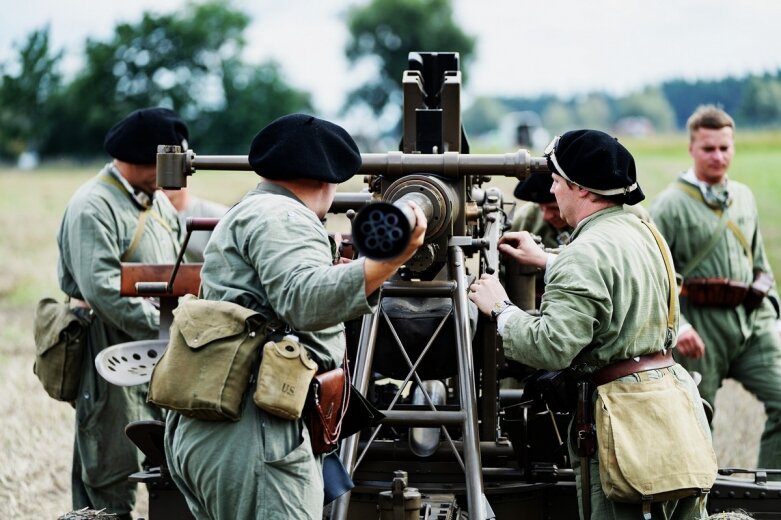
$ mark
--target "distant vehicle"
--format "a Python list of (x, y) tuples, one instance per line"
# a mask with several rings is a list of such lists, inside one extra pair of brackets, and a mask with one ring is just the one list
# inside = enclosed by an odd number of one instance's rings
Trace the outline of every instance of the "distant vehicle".
[(512, 147), (518, 147), (535, 151), (542, 151), (547, 144), (550, 136), (548, 131), (544, 128), (540, 117), (536, 112), (530, 111), (518, 111), (509, 113), (503, 118), (500, 124), (500, 133), (502, 136), (502, 140)]

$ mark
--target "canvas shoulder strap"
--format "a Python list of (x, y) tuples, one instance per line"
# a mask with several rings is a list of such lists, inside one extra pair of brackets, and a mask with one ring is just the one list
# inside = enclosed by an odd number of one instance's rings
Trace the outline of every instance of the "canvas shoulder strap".
[[(140, 208), (140, 212), (139, 217), (131, 243), (127, 250), (122, 254), (120, 258), (123, 262), (130, 258), (140, 243), (145, 227), (146, 222), (150, 215), (161, 224), (170, 233), (171, 229), (167, 222), (150, 206), (145, 208)], [(111, 175), (108, 174), (99, 176), (100, 181), (116, 188), (122, 192), (127, 193), (126, 188), (115, 178)]]
[[(728, 219), (726, 213), (719, 209), (710, 208), (719, 219), (718, 225), (705, 247), (699, 249), (699, 251), (680, 272), (684, 278), (694, 270), (714, 248), (721, 238), (724, 231), (727, 227), (731, 230), (741, 245), (750, 263), (753, 263), (753, 256), (749, 243), (735, 222)], [(701, 192), (695, 187), (682, 181), (675, 182), (676, 187), (694, 199), (704, 204), (704, 199)]]
[[(675, 316), (677, 309), (677, 287), (672, 259), (666, 253), (666, 249), (664, 246), (664, 239), (652, 223), (644, 220), (640, 220), (649, 230), (652, 234), (658, 246), (664, 262), (667, 273), (669, 285), (667, 326), (668, 332), (665, 348), (671, 348), (675, 329)], [(667, 342), (671, 343), (668, 346)]]
[(126, 251), (122, 254), (121, 259), (123, 262), (129, 259), (137, 248), (140, 242), (145, 226), (146, 221), (151, 212), (148, 210), (143, 210), (139, 216), (138, 222), (130, 245)]

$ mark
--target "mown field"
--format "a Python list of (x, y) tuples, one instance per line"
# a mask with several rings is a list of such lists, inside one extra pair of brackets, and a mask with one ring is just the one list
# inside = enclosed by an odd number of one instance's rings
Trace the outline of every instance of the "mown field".
[[(69, 405), (52, 400), (44, 393), (32, 372), (33, 351), (32, 318), (36, 301), (45, 296), (60, 297), (56, 275), (57, 249), (55, 239), (61, 215), (70, 196), (81, 183), (96, 173), (100, 164), (82, 167), (45, 166), (36, 171), (23, 171), (0, 167), (0, 363), (0, 416), (3, 422), (0, 432), (0, 444), (3, 462), (0, 466), (0, 518), (53, 519), (70, 510), (70, 473), (74, 414)], [(781, 273), (781, 163), (781, 133), (741, 133), (738, 142), (738, 150), (730, 176), (752, 187), (758, 200), (763, 234), (774, 271)], [(728, 381), (718, 395), (714, 431), (720, 466), (754, 466), (764, 417), (763, 407), (738, 385)], [(689, 164), (685, 135), (622, 140), (636, 157), (640, 182), (649, 200)], [(189, 180), (192, 193), (231, 205), (258, 181), (252, 172), (198, 172)], [(494, 179), (504, 189), (507, 200), (512, 200), (513, 179)], [(139, 517), (146, 514), (143, 499), (137, 510)], [(353, 190), (361, 187), (357, 180), (347, 188)]]

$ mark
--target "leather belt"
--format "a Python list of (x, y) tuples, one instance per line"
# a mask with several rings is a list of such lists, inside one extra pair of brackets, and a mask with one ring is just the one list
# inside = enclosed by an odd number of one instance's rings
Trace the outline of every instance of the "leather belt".
[(665, 351), (660, 351), (656, 353), (620, 361), (611, 364), (601, 368), (594, 372), (590, 377), (591, 381), (598, 386), (628, 375), (640, 372), (657, 369), (667, 368), (677, 363), (672, 355), (672, 349)]

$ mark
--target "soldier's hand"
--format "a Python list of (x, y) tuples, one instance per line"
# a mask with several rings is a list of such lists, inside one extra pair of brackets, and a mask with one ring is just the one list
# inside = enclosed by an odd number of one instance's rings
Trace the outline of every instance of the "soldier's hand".
[(694, 328), (689, 328), (678, 335), (676, 348), (679, 353), (685, 357), (696, 359), (703, 357), (705, 353), (705, 345), (700, 336)]
[(520, 264), (544, 269), (549, 255), (537, 243), (529, 232), (525, 231), (520, 232), (512, 232), (504, 234), (499, 240), (498, 249), (501, 253), (513, 259)]
[(475, 303), (480, 311), (489, 316), (496, 302), (501, 302), (508, 299), (507, 293), (499, 281), (497, 277), (487, 274), (483, 274), (480, 279), (470, 285), (468, 297), (471, 301)]
[(410, 201), (408, 203), (416, 218), (415, 226), (411, 233), (410, 240), (404, 252), (398, 257), (403, 260), (399, 265), (401, 265), (411, 258), (415, 253), (424, 243), (426, 230), (427, 230), (427, 220), (425, 215), (416, 203)]

